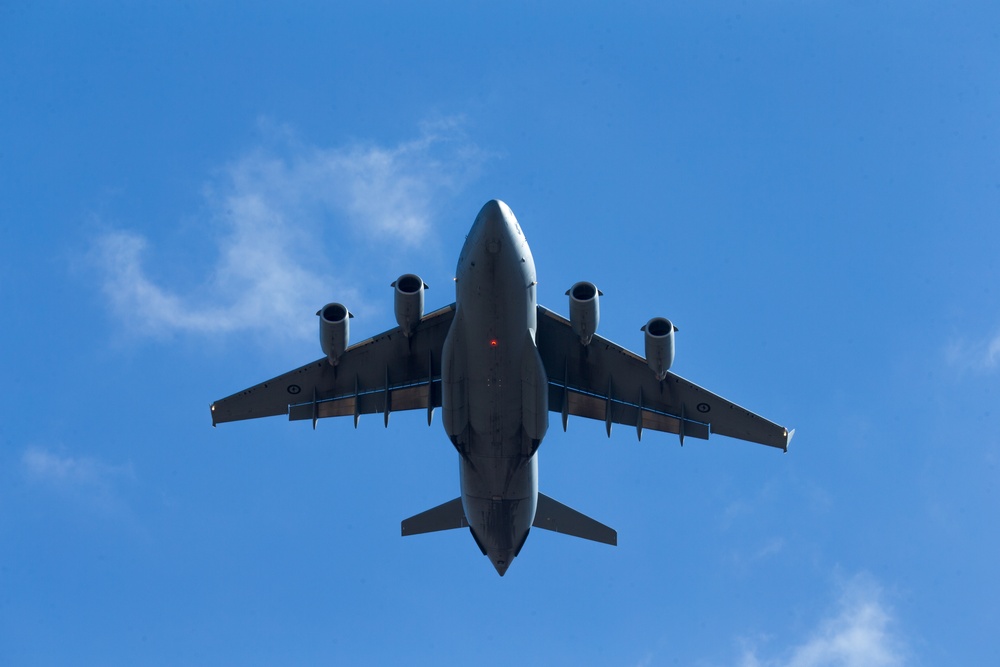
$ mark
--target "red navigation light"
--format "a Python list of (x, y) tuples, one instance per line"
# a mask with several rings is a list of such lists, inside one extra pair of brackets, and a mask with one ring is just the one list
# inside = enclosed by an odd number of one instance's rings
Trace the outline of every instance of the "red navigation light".
[(490, 343), (491, 347), (496, 347), (498, 343), (496, 339), (491, 339)]

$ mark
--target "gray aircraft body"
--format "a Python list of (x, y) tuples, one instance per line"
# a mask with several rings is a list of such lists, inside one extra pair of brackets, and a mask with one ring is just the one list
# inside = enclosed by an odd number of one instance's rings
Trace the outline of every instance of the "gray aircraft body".
[(444, 429), (459, 454), (461, 496), (401, 522), (403, 536), (466, 527), (502, 577), (521, 549), (532, 526), (615, 545), (618, 534), (612, 529), (538, 492), (537, 450), (547, 431), (549, 411), (560, 413), (564, 430), (570, 414), (604, 421), (609, 437), (613, 423), (634, 427), (640, 439), (645, 428), (703, 440), (716, 433), (787, 450), (793, 433), (670, 372), (674, 353), (674, 325), (668, 320), (656, 316), (644, 325), (645, 359), (597, 335), (600, 293), (592, 283), (578, 282), (569, 290), (570, 318), (565, 318), (536, 304), (536, 269), (527, 241), (510, 208), (494, 199), (479, 212), (461, 252), (456, 273), (456, 302), (424, 316), (424, 283), (417, 275), (405, 274), (394, 283), (397, 327), (349, 347), (349, 312), (342, 304), (332, 303), (320, 310), (320, 338), (325, 357), (212, 404), (212, 424), (282, 414), (294, 421), (347, 416), (382, 413), (386, 427), (391, 411), (425, 409), (429, 425), (435, 408), (441, 406)]

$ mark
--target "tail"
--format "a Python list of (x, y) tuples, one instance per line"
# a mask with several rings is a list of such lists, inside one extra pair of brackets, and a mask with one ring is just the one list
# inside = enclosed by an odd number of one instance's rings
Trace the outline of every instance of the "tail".
[(532, 526), (610, 545), (617, 546), (617, 531), (539, 492), (535, 518)]
[[(532, 526), (585, 539), (615, 546), (617, 545), (617, 531), (541, 493), (538, 494), (536, 513)], [(460, 497), (406, 519), (401, 524), (401, 532), (403, 536), (469, 527)], [(481, 550), (486, 553), (485, 549), (479, 544)]]
[(461, 497), (460, 497), (409, 518), (401, 522), (401, 532), (403, 536), (468, 527), (468, 523), (463, 510)]

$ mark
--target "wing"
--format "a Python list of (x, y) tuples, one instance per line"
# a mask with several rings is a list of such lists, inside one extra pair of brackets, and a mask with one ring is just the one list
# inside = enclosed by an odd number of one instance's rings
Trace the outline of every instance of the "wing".
[(345, 349), (335, 367), (325, 357), (216, 402), (211, 405), (213, 425), (232, 421), (287, 414), (290, 420), (312, 419), (314, 425), (318, 418), (352, 415), (357, 419), (360, 414), (383, 413), (387, 424), (390, 411), (426, 409), (430, 420), (433, 408), (441, 405), (440, 375), (441, 351), (454, 314), (454, 304), (425, 315), (408, 339), (398, 327)]
[(582, 345), (567, 319), (539, 305), (536, 343), (549, 379), (549, 409), (562, 414), (564, 430), (569, 414), (605, 421), (609, 435), (613, 423), (635, 427), (640, 438), (643, 428), (679, 434), (682, 444), (684, 437), (708, 439), (710, 433), (720, 434), (787, 450), (793, 432), (669, 372), (664, 381), (658, 381), (643, 358), (596, 334), (588, 347)]

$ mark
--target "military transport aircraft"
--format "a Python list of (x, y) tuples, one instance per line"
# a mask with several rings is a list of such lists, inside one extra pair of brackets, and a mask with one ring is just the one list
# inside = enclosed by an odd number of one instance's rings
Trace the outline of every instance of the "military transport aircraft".
[(578, 282), (569, 289), (569, 320), (536, 304), (536, 273), (531, 251), (515, 216), (505, 203), (493, 199), (482, 207), (462, 248), (456, 271), (456, 303), (423, 315), (425, 283), (417, 275), (405, 274), (393, 283), (397, 327), (349, 347), (349, 321), (353, 316), (343, 304), (330, 303), (317, 312), (323, 358), (211, 404), (212, 424), (285, 414), (292, 420), (309, 420), (352, 415), (356, 427), (361, 414), (382, 414), (387, 427), (390, 411), (425, 410), (430, 425), (435, 407), (441, 407), (444, 430), (459, 454), (461, 496), (401, 522), (403, 536), (468, 527), (476, 543), (502, 577), (534, 526), (616, 546), (616, 531), (539, 492), (536, 453), (546, 433), (550, 411), (560, 414), (564, 431), (570, 414), (604, 421), (609, 437), (613, 423), (634, 427), (640, 439), (644, 430), (670, 432), (684, 438), (707, 439), (711, 432), (786, 450), (794, 433), (669, 372), (674, 356), (674, 324), (657, 316), (644, 325), (645, 359), (598, 335), (600, 290), (590, 282)]

